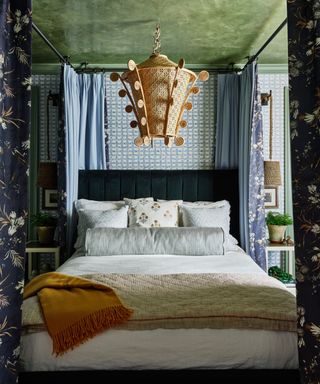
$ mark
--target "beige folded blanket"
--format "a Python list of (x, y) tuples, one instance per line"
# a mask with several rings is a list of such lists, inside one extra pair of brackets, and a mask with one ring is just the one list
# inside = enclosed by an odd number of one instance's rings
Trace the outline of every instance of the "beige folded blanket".
[[(280, 281), (263, 274), (255, 275), (249, 274), (219, 273), (197, 274), (143, 275), (133, 274), (98, 274), (81, 276), (106, 285), (114, 290), (124, 305), (133, 310), (133, 315), (127, 322), (117, 327), (117, 329), (124, 329), (137, 330), (163, 328), (169, 329), (186, 328), (214, 328), (257, 329), (287, 331), (296, 332), (296, 307), (295, 298)], [(44, 326), (41, 312), (36, 297), (24, 300), (23, 309), (23, 325), (25, 329), (34, 330), (43, 330)]]

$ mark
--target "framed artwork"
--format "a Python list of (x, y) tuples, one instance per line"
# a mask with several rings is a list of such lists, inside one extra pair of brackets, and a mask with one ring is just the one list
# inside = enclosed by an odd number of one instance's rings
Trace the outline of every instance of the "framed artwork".
[(53, 189), (43, 189), (43, 193), (42, 206), (43, 209), (56, 209), (58, 205), (58, 191)]
[(265, 207), (268, 208), (278, 208), (278, 192), (277, 187), (267, 187), (269, 188), (265, 188)]

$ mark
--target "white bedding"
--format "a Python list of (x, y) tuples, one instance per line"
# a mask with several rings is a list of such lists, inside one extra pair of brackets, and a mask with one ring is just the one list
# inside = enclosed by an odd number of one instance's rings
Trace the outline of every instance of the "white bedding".
[[(113, 369), (231, 369), (298, 369), (297, 338), (295, 332), (280, 332), (258, 330), (214, 329), (181, 329), (175, 330), (163, 329), (139, 331), (111, 330), (102, 333), (80, 346), (58, 358), (52, 355), (52, 341), (46, 332), (23, 335), (21, 343), (21, 361), (23, 369), (27, 371)], [(59, 272), (75, 275), (95, 273), (124, 273), (147, 274), (230, 272), (259, 274), (264, 272), (238, 247), (222, 256), (191, 256), (145, 255), (73, 257), (58, 269)]]

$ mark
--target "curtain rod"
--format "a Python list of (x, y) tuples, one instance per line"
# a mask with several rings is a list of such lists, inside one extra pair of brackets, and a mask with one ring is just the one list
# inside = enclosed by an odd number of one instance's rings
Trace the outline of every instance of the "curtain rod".
[[(123, 72), (128, 70), (125, 68), (121, 69), (117, 68), (118, 69), (104, 68), (95, 67), (85, 68), (78, 67), (74, 70), (78, 73), (84, 73), (91, 74), (89, 73), (112, 72), (112, 71), (119, 72)], [(240, 72), (243, 70), (240, 68), (208, 68), (207, 71), (221, 74), (234, 73)], [(202, 68), (197, 69), (200, 71), (201, 69)]]
[(267, 40), (261, 47), (257, 52), (256, 54), (250, 57), (249, 58), (243, 69), (248, 65), (255, 61), (256, 59), (259, 55), (268, 45), (277, 35), (287, 23), (287, 17), (280, 25)]
[(54, 46), (49, 40), (37, 26), (34, 22), (32, 22), (32, 26), (33, 28), (37, 33), (51, 49), (59, 58), (63, 63), (68, 64), (72, 66), (70, 62), (69, 61), (67, 56), (63, 56)]

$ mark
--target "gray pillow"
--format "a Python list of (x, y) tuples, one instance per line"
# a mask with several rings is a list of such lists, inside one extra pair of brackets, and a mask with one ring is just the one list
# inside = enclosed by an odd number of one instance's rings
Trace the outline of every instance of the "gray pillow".
[(184, 228), (180, 227), (164, 228), (153, 228), (131, 227), (126, 229), (104, 228), (95, 228), (87, 230), (85, 247), (87, 256), (98, 256), (119, 255), (156, 254), (187, 255), (197, 256), (206, 255), (224, 255), (224, 233), (222, 228)]
[(99, 210), (84, 210), (80, 209), (78, 212), (78, 225), (77, 230), (78, 234), (77, 239), (74, 245), (76, 251), (76, 255), (83, 255), (85, 252), (85, 239), (87, 228), (102, 227), (123, 228), (127, 228), (127, 215), (128, 207), (124, 206), (119, 209), (115, 209), (103, 211)]
[[(180, 211), (182, 214), (182, 221), (184, 227), (222, 227), (225, 234), (226, 244), (231, 246), (237, 244), (237, 240), (229, 233), (230, 229), (230, 206), (229, 202), (225, 201), (220, 201), (222, 202), (212, 203), (217, 205), (199, 206), (192, 206), (184, 205), (180, 206)], [(223, 205), (219, 205), (219, 203), (224, 203)]]

